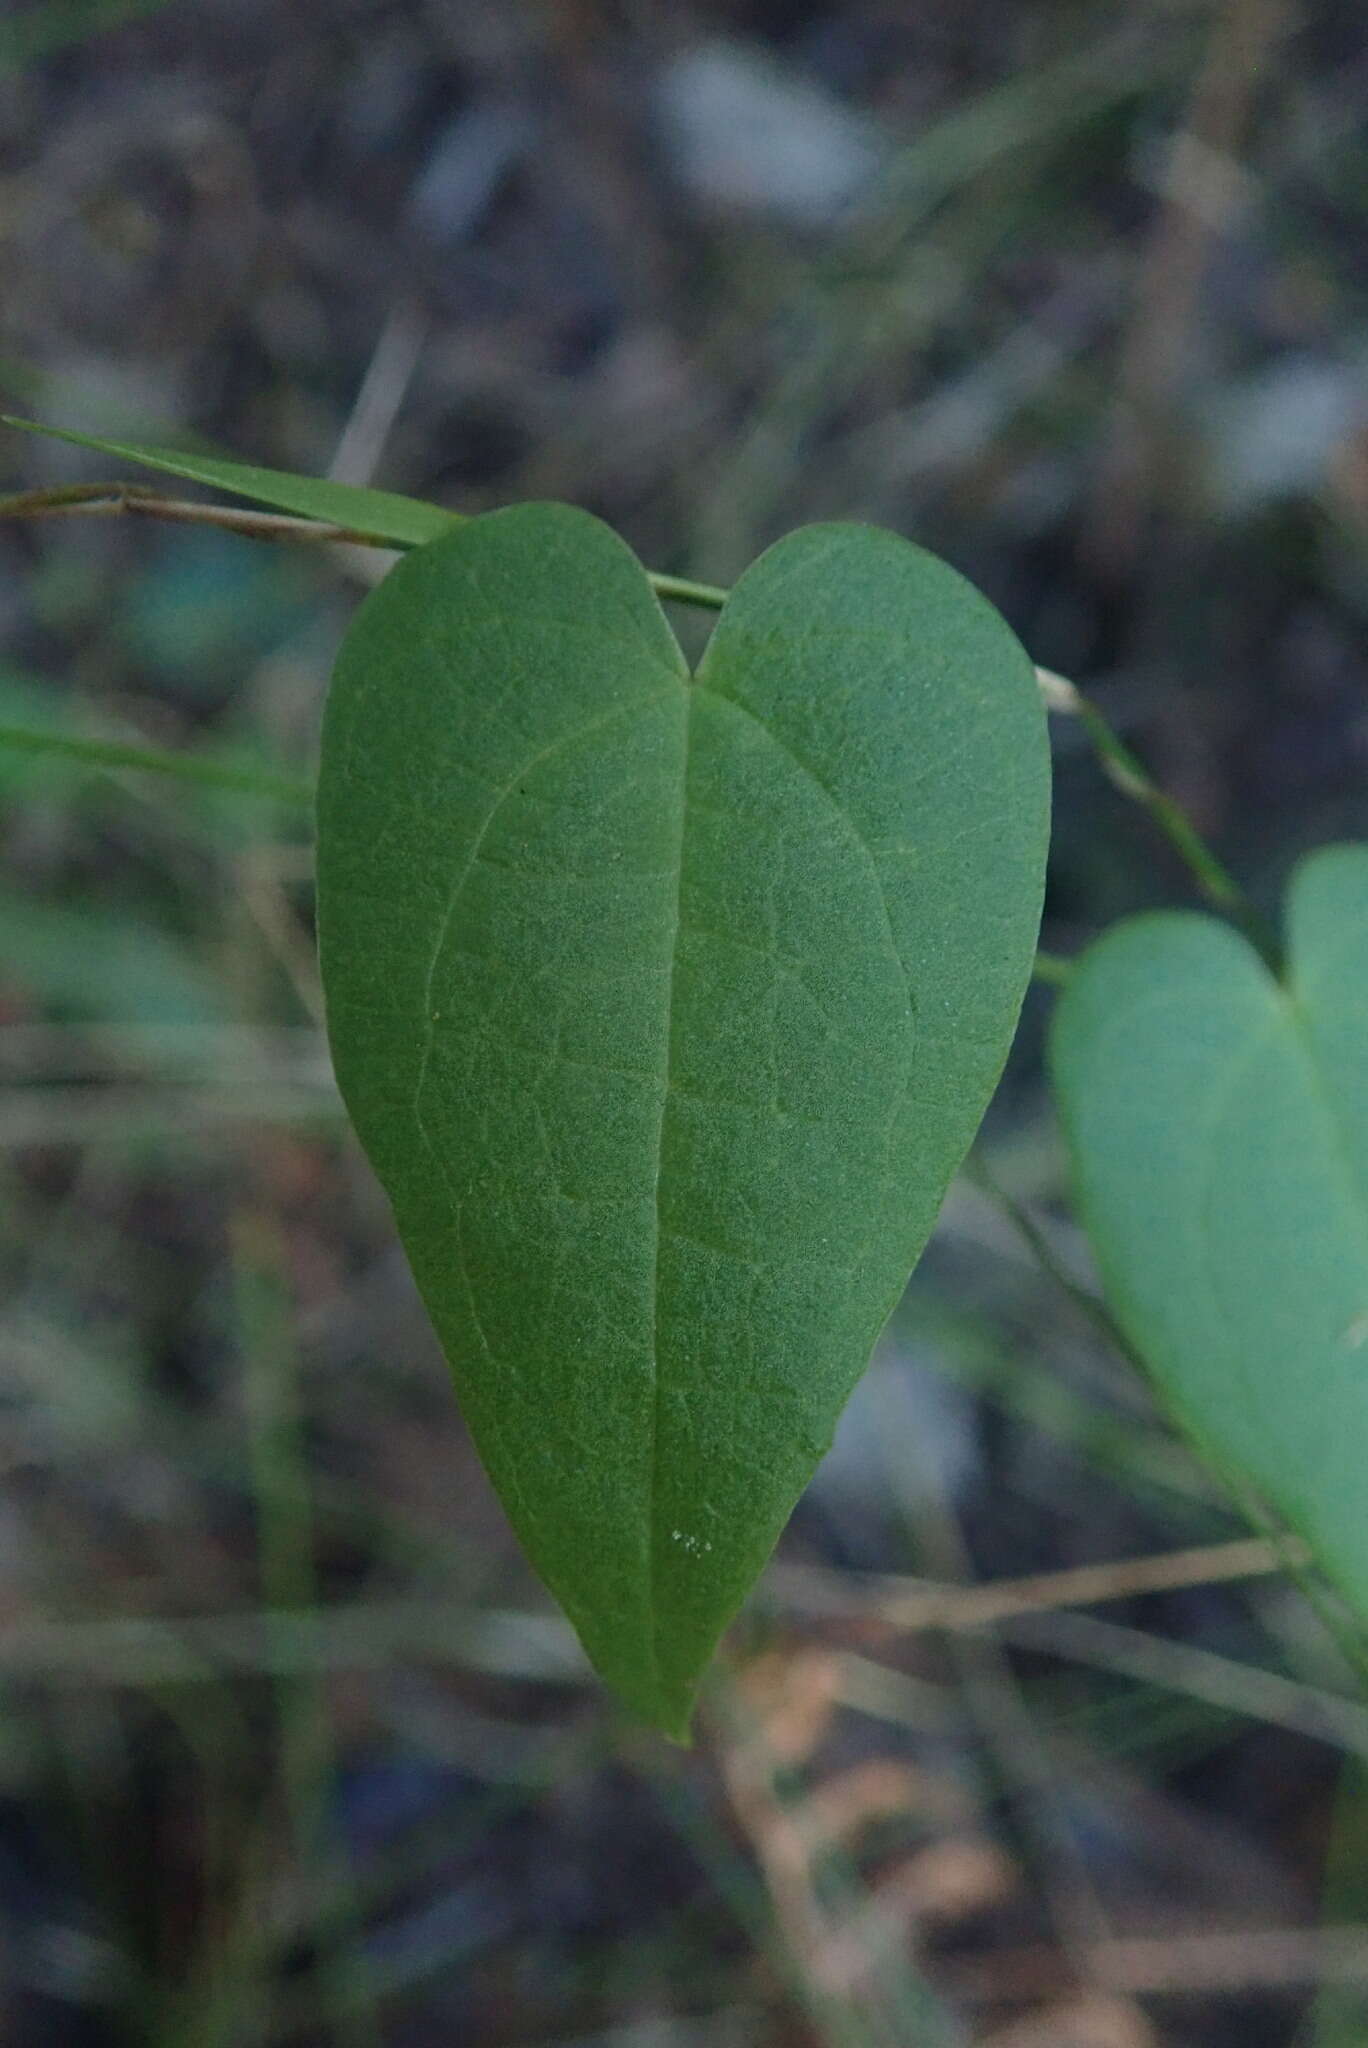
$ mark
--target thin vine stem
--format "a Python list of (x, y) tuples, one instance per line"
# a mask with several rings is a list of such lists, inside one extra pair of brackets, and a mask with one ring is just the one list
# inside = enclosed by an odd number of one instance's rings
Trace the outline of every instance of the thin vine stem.
[[(404, 553), (413, 545), (366, 528), (337, 524), (307, 517), (170, 497), (133, 481), (118, 480), (57, 486), (0, 498), (0, 519), (30, 520), (67, 515), (105, 517), (129, 514), (174, 523), (204, 525), (255, 539), (362, 546)], [(647, 571), (648, 580), (659, 599), (719, 611), (728, 596), (723, 588), (664, 573)], [(454, 525), (466, 515), (450, 513)]]
[(648, 580), (659, 598), (663, 600), (711, 610), (720, 611), (725, 603), (728, 593), (724, 588), (647, 570)]
[(372, 530), (331, 523), (300, 516), (168, 497), (132, 481), (110, 481), (69, 485), (34, 491), (0, 499), (0, 519), (35, 519), (72, 514), (95, 517), (133, 515), (174, 523), (204, 525), (255, 539), (355, 545), (401, 551), (401, 544)]
[(1061, 988), (1067, 984), (1073, 972), (1073, 963), (1065, 957), (1040, 949), (1036, 954), (1033, 969), (1033, 979), (1045, 986)]
[[(362, 546), (404, 552), (409, 544), (361, 527), (334, 524), (309, 517), (168, 497), (135, 482), (119, 480), (56, 486), (0, 498), (0, 519), (28, 520), (57, 516), (140, 516), (174, 523), (206, 525), (254, 539)], [(1182, 807), (1158, 786), (1095, 705), (1068, 680), (1039, 667), (1036, 676), (1048, 710), (1077, 719), (1107, 777), (1122, 794), (1139, 804), (1187, 867), (1205, 898), (1217, 909), (1238, 921), (1268, 960), (1276, 961), (1276, 942), (1230, 872), (1203, 839)], [(721, 587), (648, 569), (647, 578), (660, 600), (715, 611), (722, 609), (728, 593)], [(1068, 965), (1044, 954), (1037, 961), (1036, 978), (1062, 984)], [(451, 513), (453, 523), (465, 515)]]
[(1016, 1231), (1042, 1271), (1108, 1344), (1143, 1374), (1144, 1365), (1104, 1300), (1073, 1277), (1038, 1223), (1023, 1204), (1016, 1200), (997, 1180), (988, 1167), (980, 1151), (974, 1151), (960, 1168), (965, 1180), (997, 1208)]
[(1036, 675), (1048, 710), (1077, 719), (1108, 779), (1121, 794), (1140, 805), (1192, 874), (1202, 895), (1217, 909), (1240, 924), (1265, 956), (1273, 960), (1277, 950), (1275, 939), (1235, 878), (1203, 839), (1182, 807), (1159, 787), (1092, 701), (1083, 695), (1073, 683), (1047, 669), (1037, 668)]

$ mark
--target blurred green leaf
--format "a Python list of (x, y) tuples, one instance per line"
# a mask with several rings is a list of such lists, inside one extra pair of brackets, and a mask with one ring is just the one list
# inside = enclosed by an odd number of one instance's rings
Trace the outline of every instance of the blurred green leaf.
[(172, 0), (42, 0), (0, 24), (0, 77), (22, 70), (46, 57), (121, 24), (164, 10)]
[(138, 573), (128, 577), (118, 592), (110, 621), (111, 635), (139, 677), (154, 680), (162, 693), (185, 702), (213, 702), (241, 692), (243, 674), (307, 623), (312, 593), (299, 554), (277, 548), (243, 547), (236, 538), (213, 529), (159, 531), (155, 546), (140, 552)]
[[(89, 773), (67, 751), (68, 723), (66, 701), (51, 687), (6, 668), (0, 668), (0, 793), (15, 797), (36, 787), (46, 791), (66, 791)], [(16, 746), (5, 745), (5, 737), (12, 732), (26, 735)]]
[(313, 787), (306, 778), (293, 776), (260, 754), (249, 737), (235, 744), (216, 743), (182, 751), (148, 747), (135, 740), (94, 734), (84, 727), (86, 704), (36, 679), (0, 666), (0, 791), (18, 800), (37, 792), (67, 794), (108, 773), (154, 774), (205, 788), (263, 798), (296, 807), (312, 805)]
[(1047, 832), (1048, 756), (1032, 666), (995, 612), (951, 571), (901, 539), (868, 527), (809, 528), (772, 548), (733, 591), (693, 683), (641, 567), (606, 527), (567, 507), (525, 506), (486, 516), (406, 558), (365, 604), (342, 649), (325, 722), (319, 798), (319, 922), (330, 1031), (342, 1094), (383, 1183), (484, 1456), (522, 1540), (603, 1674), (637, 1712), (682, 1737), (700, 1674), (819, 1459), (981, 1118), (1010, 1041), (1033, 957)]
[(461, 515), (399, 494), (262, 468), (192, 452), (100, 438), (7, 415), (0, 415), (5, 425), (59, 439), (232, 494), (275, 509), (348, 528), (395, 547), (410, 547), (434, 539), (460, 522)]
[(1359, 1610), (1368, 1613), (1368, 1521), (1363, 1513), (1368, 1430), (1368, 847), (1323, 849), (1295, 873), (1288, 908), (1290, 965), (1285, 987), (1276, 982), (1243, 937), (1204, 916), (1165, 914), (1133, 920), (1101, 939), (1078, 966), (1059, 1005), (1053, 1036), (1053, 1069), (1079, 1203), (1114, 1311), (1186, 1427), (1220, 1468), (1261, 1492), (1302, 1535)]
[(222, 1008), (210, 978), (199, 970), (185, 947), (148, 925), (144, 915), (103, 905), (78, 906), (43, 902), (10, 890), (0, 890), (0, 990), (20, 994), (43, 1009), (76, 1018), (155, 1023), (201, 1023), (221, 1020)]

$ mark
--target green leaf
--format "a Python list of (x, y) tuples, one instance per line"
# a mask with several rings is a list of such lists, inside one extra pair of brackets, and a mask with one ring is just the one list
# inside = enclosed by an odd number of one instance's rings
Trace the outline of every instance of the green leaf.
[(412, 547), (429, 541), (457, 526), (462, 515), (395, 493), (291, 474), (185, 451), (95, 437), (1, 414), (4, 425), (59, 439), (232, 494), (274, 509), (348, 528), (395, 547)]
[(330, 1032), (342, 1095), (385, 1188), (480, 1449), (529, 1555), (574, 1622), (594, 1663), (635, 1711), (682, 1738), (700, 1674), (811, 1474), (925, 1239), (1000, 1072), (1032, 963), (1047, 833), (1048, 756), (1032, 665), (994, 611), (948, 568), (893, 535), (855, 527), (813, 528), (779, 543), (741, 579), (693, 682), (639, 562), (605, 526), (573, 509), (535, 504), (493, 513), (406, 557), (361, 609), (339, 659), (325, 720), (318, 806), (318, 925)]
[(51, 0), (35, 0), (35, 4), (0, 23), (0, 79), (6, 78), (71, 45), (78, 44), (121, 23), (161, 11), (171, 0), (65, 0), (65, 4), (51, 4)]
[(1300, 1533), (1360, 1612), (1368, 1612), (1368, 1517), (1364, 1510), (1368, 1436), (1368, 848), (1349, 846), (1320, 851), (1297, 869), (1288, 904), (1288, 978), (1280, 986), (1241, 936), (1204, 916), (1164, 914), (1136, 919), (1106, 936), (1081, 961), (1058, 1007), (1051, 1062), (1079, 1201), (1113, 1310), (1183, 1424), (1225, 1473), (1262, 1494)]
[(0, 1001), (15, 994), (61, 1016), (115, 1022), (137, 1019), (141, 1023), (189, 1025), (220, 1021), (223, 1009), (211, 978), (186, 947), (170, 935), (149, 926), (145, 915), (119, 905), (81, 906), (37, 900), (31, 893), (0, 888)]

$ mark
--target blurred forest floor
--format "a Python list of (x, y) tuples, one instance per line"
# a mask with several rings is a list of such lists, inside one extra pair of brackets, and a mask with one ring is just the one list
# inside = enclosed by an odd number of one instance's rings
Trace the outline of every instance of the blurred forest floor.
[[(1249, 1533), (1092, 1320), (1040, 1063), (1050, 993), (1037, 989), (981, 1148), (709, 1693), (696, 1749), (678, 1754), (618, 1721), (521, 1558), (474, 1459), (379, 1196), (339, 1115), (318, 1022), (307, 817), (268, 799), (0, 752), (0, 2042), (421, 2048), (1352, 2048), (1368, 2039), (1368, 1718), (1329, 1636), (1292, 1582), (1220, 1547)], [(777, 533), (818, 517), (878, 520), (943, 552), (993, 595), (1039, 662), (1083, 684), (1270, 912), (1300, 852), (1368, 829), (1368, 25), (1357, 2), (645, 0), (29, 0), (0, 11), (0, 399), (54, 422), (384, 485), (473, 510), (526, 497), (566, 497), (609, 518), (655, 568), (727, 582)], [(0, 719), (308, 773), (332, 650), (378, 557), (263, 547), (214, 531), (76, 518), (0, 526)], [(1067, 955), (1120, 913), (1192, 897), (1174, 858), (1062, 717), (1046, 946)], [(108, 473), (73, 448), (12, 435), (0, 442), (0, 491)], [(1166, 1588), (1144, 1560), (1198, 1551)], [(1045, 1574), (1014, 1599), (974, 1589)]]

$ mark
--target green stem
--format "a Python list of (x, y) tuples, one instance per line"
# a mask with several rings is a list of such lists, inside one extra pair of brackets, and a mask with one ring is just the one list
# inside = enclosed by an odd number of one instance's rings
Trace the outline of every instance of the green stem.
[(714, 610), (721, 610), (729, 593), (725, 589), (657, 572), (647, 571), (648, 580), (657, 596), (662, 600)]
[[(1119, 790), (1143, 808), (1195, 878), (1201, 892), (1214, 907), (1238, 921), (1269, 960), (1276, 961), (1276, 943), (1228, 870), (1203, 840), (1182, 808), (1158, 786), (1100, 712), (1073, 684), (1047, 670), (1037, 669), (1037, 679), (1048, 709), (1077, 718), (1105, 772)], [(364, 529), (330, 523), (311, 517), (164, 497), (135, 483), (119, 481), (58, 486), (0, 499), (0, 518), (28, 519), (74, 513), (99, 516), (127, 513), (181, 523), (210, 525), (252, 538), (341, 543), (402, 551), (408, 543)], [(648, 569), (647, 578), (660, 600), (716, 611), (726, 602), (726, 589)], [(1038, 966), (1038, 979), (1063, 980), (1049, 963)], [(156, 768), (161, 765), (149, 759), (141, 765)]]
[[(404, 552), (414, 544), (365, 528), (332, 523), (310, 517), (168, 497), (135, 482), (118, 480), (57, 486), (0, 498), (0, 519), (36, 519), (73, 514), (101, 517), (129, 514), (173, 523), (206, 525), (250, 538), (362, 546)], [(728, 595), (725, 589), (672, 575), (647, 570), (647, 578), (660, 600), (720, 611)], [(448, 513), (453, 524), (460, 523), (466, 515)]]
[(1067, 984), (1073, 971), (1073, 963), (1064, 957), (1040, 949), (1035, 956), (1031, 978), (1043, 985), (1061, 987)]
[(1201, 891), (1214, 906), (1224, 911), (1248, 918), (1253, 913), (1238, 883), (1198, 834), (1187, 815), (1176, 802), (1157, 786), (1137, 759), (1091, 702), (1077, 692), (1074, 713), (1092, 742), (1096, 754), (1116, 786), (1147, 810), (1155, 823), (1193, 875)]
[(336, 543), (401, 551), (407, 544), (375, 531), (292, 514), (167, 497), (137, 483), (117, 480), (52, 487), (0, 498), (0, 519), (34, 519), (75, 514), (100, 518), (125, 514), (154, 518), (169, 523), (205, 525), (251, 538), (316, 543)]
[(1005, 1216), (1020, 1236), (1043, 1272), (1110, 1345), (1143, 1373), (1144, 1366), (1117, 1323), (1105, 1301), (1075, 1280), (1061, 1261), (1049, 1239), (1026, 1208), (1005, 1190), (987, 1167), (981, 1154), (975, 1151), (966, 1161), (961, 1171), (968, 1184), (976, 1188)]
[(1238, 923), (1270, 964), (1277, 965), (1278, 941), (1230, 872), (1203, 839), (1182, 807), (1160, 788), (1092, 701), (1085, 697), (1074, 684), (1048, 670), (1037, 668), (1037, 679), (1048, 710), (1077, 719), (1106, 775), (1119, 792), (1142, 808), (1191, 873), (1202, 895), (1217, 909)]

